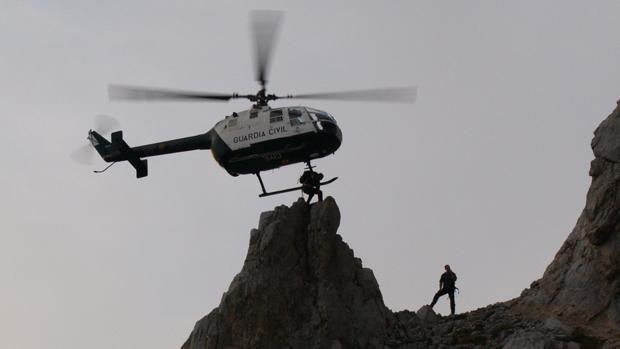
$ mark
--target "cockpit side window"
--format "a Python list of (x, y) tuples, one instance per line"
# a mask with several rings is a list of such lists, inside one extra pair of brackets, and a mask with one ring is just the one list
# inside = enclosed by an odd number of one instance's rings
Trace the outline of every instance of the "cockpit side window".
[(258, 117), (258, 110), (252, 110), (251, 109), (249, 118), (252, 119)]
[(281, 109), (275, 109), (277, 110), (272, 110), (270, 113), (270, 123), (280, 122), (283, 121), (283, 113)]
[(303, 113), (301, 109), (299, 108), (289, 108), (288, 111), (291, 126), (296, 126), (304, 124), (305, 121), (303, 117)]

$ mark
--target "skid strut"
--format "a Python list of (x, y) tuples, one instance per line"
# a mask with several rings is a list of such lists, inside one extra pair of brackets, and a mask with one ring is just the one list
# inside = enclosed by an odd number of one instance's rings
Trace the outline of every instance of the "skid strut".
[[(264, 183), (260, 175), (260, 172), (254, 173), (257, 177), (261, 186), (262, 192), (259, 196), (260, 197), (264, 197), (269, 196), (286, 193), (289, 192), (297, 191), (302, 189), (302, 186), (286, 189), (271, 192), (267, 192), (265, 188)], [(321, 182), (320, 185), (323, 186), (331, 183), (338, 179), (338, 177), (335, 177), (331, 179), (324, 182)]]
[(259, 195), (260, 197), (264, 196), (268, 194), (266, 191), (263, 181), (260, 175), (260, 172), (257, 172), (256, 175), (258, 179), (261, 186), (261, 187), (263, 194)]

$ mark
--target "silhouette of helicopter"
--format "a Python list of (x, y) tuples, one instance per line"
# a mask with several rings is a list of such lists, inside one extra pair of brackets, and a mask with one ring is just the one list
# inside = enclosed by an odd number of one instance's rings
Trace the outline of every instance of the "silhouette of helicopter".
[[(260, 172), (302, 162), (307, 164), (308, 170), (312, 171), (311, 161), (335, 153), (342, 143), (342, 132), (333, 116), (324, 111), (302, 106), (271, 108), (268, 102), (283, 99), (318, 99), (363, 101), (414, 102), (417, 90), (412, 87), (359, 90), (278, 96), (274, 94), (268, 94), (266, 89), (268, 68), (272, 49), (282, 16), (282, 11), (253, 11), (251, 15), (254, 36), (256, 79), (262, 88), (255, 94), (219, 93), (198, 92), (120, 85), (109, 85), (109, 96), (111, 100), (157, 101), (186, 101), (190, 100), (221, 101), (244, 98), (254, 103), (251, 109), (233, 113), (218, 122), (207, 133), (134, 147), (130, 147), (123, 139), (122, 131), (112, 132), (110, 142), (95, 130), (89, 130), (87, 138), (105, 162), (113, 162), (98, 174), (103, 172), (116, 162), (127, 161), (135, 168), (137, 179), (148, 175), (147, 160), (143, 158), (173, 153), (204, 149), (210, 149), (215, 159), (230, 175), (253, 174), (257, 176), (262, 190), (261, 197), (299, 190), (300, 187), (268, 192), (265, 188)], [(335, 181), (336, 177), (320, 184), (325, 185)]]

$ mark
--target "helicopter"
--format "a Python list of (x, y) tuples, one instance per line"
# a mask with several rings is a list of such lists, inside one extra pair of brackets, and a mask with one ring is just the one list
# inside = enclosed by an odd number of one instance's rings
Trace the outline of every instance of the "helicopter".
[[(271, 108), (269, 102), (284, 99), (319, 99), (353, 101), (411, 102), (415, 100), (417, 90), (413, 87), (404, 87), (286, 95), (267, 94), (267, 76), (272, 48), (283, 16), (281, 11), (251, 11), (252, 31), (254, 37), (256, 80), (260, 85), (259, 92), (251, 94), (199, 92), (124, 85), (109, 85), (108, 91), (110, 100), (149, 101), (229, 101), (235, 99), (246, 99), (254, 103), (250, 109), (234, 112), (218, 122), (206, 133), (144, 145), (132, 147), (125, 142), (122, 131), (113, 132), (109, 141), (96, 130), (89, 130), (87, 139), (104, 161), (113, 163), (102, 170), (93, 172), (102, 173), (117, 162), (127, 161), (135, 168), (137, 179), (148, 175), (147, 157), (196, 150), (210, 149), (217, 163), (233, 176), (252, 174), (257, 176), (262, 190), (261, 197), (289, 192), (302, 189), (298, 187), (268, 192), (259, 173), (297, 163), (306, 163), (309, 171), (314, 171), (310, 161), (336, 153), (342, 143), (342, 131), (333, 116), (328, 112), (306, 106), (290, 106)], [(334, 182), (336, 177), (319, 184), (324, 185)]]

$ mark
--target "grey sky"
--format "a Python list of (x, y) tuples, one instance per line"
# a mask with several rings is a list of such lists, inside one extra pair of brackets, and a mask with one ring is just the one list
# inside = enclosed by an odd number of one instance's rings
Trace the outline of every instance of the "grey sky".
[[(264, 8), (285, 10), (286, 15), (272, 63), (269, 88), (278, 94), (411, 85), (419, 86), (418, 103), (410, 105), (316, 101), (303, 104), (332, 112), (343, 130), (344, 142), (337, 155), (315, 162), (321, 172), (341, 178), (325, 190), (337, 200), (343, 215), (340, 233), (377, 277), (387, 305), (394, 310), (416, 309), (430, 301), (445, 263), (450, 263), (459, 277), (458, 312), (515, 297), (543, 272), (581, 212), (589, 183), (590, 139), (597, 124), (610, 113), (620, 95), (620, 40), (616, 23), (620, 5), (618, 1), (481, 1), (273, 2), (168, 2), (156, 1), (82, 2), (3, 1), (0, 13), (0, 147), (1, 151), (0, 204), (0, 348), (172, 348), (181, 346), (196, 321), (215, 307), (244, 260), (251, 228), (257, 225), (259, 212), (296, 200), (296, 193), (260, 200), (258, 183), (252, 176), (231, 177), (204, 151), (149, 159), (149, 177), (137, 181), (129, 164), (118, 164), (103, 176), (91, 173), (105, 164), (87, 167), (74, 164), (67, 154), (84, 143), (95, 114), (107, 114), (119, 119), (130, 146), (204, 132), (226, 114), (247, 108), (249, 103), (111, 103), (106, 99), (108, 82), (227, 92), (255, 93), (247, 10)], [(267, 187), (277, 189), (292, 186), (303, 168), (299, 165), (264, 174)], [(442, 300), (436, 309), (446, 314), (448, 301)]]

